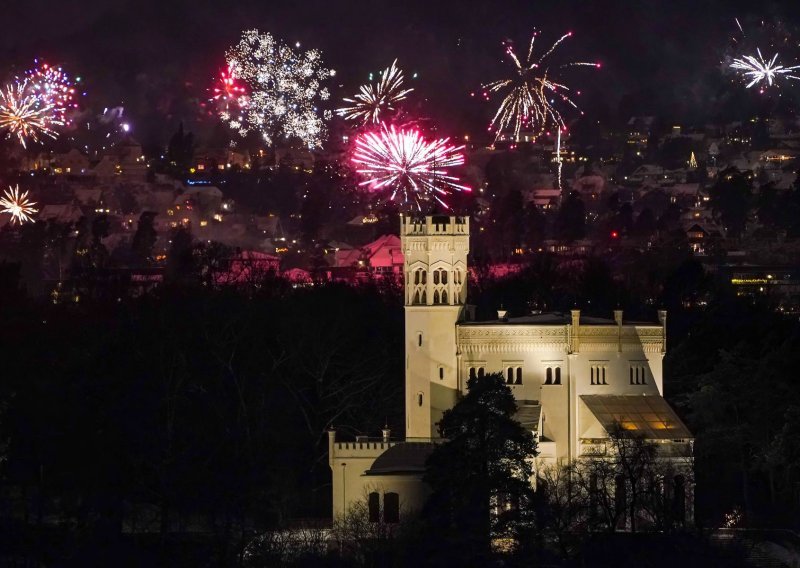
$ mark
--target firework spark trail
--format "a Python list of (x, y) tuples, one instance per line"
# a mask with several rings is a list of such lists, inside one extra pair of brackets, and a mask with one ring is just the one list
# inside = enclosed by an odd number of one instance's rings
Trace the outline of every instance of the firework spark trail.
[(396, 58), (391, 65), (381, 72), (381, 80), (375, 84), (362, 85), (358, 94), (351, 98), (345, 98), (344, 102), (351, 105), (336, 110), (337, 114), (348, 120), (359, 121), (363, 126), (370, 123), (377, 124), (381, 121), (381, 113), (395, 110), (395, 105), (406, 98), (408, 94), (412, 92), (414, 88), (402, 89), (403, 79), (403, 72), (396, 66)]
[(316, 102), (329, 99), (329, 93), (322, 83), (334, 76), (335, 72), (323, 66), (320, 52), (316, 50), (298, 51), (280, 42), (267, 33), (251, 30), (244, 32), (239, 43), (230, 49), (226, 55), (230, 79), (241, 81), (245, 90), (246, 103), (240, 115), (235, 117), (226, 110), (220, 112), (220, 117), (243, 136), (252, 131), (259, 132), (267, 144), (274, 144), (279, 137), (300, 139), (309, 148), (319, 147), (326, 134), (323, 118), (329, 118), (329, 111), (321, 115)]
[(787, 67), (777, 64), (779, 54), (777, 53), (769, 60), (764, 58), (759, 48), (757, 48), (756, 55), (745, 55), (739, 58), (734, 59), (729, 67), (740, 72), (747, 82), (746, 88), (752, 87), (760, 83), (766, 82), (767, 86), (772, 87), (780, 77), (793, 80), (800, 80), (800, 77), (790, 74), (799, 69), (800, 65)]
[(393, 201), (399, 198), (404, 203), (421, 210), (423, 204), (432, 199), (449, 209), (444, 198), (455, 191), (472, 191), (469, 187), (462, 184), (458, 178), (447, 173), (444, 169), (463, 164), (465, 159), (462, 151), (465, 146), (454, 146), (446, 139), (425, 140), (419, 131), (412, 129), (398, 129), (382, 124), (379, 129), (361, 134), (355, 141), (355, 149), (351, 160), (357, 167), (357, 172), (367, 179), (359, 184), (375, 192), (389, 192), (388, 199)]
[(6, 129), (8, 136), (16, 136), (22, 146), (26, 148), (29, 141), (38, 142), (41, 136), (47, 136), (54, 139), (58, 136), (52, 127), (64, 125), (57, 112), (54, 112), (54, 106), (32, 92), (27, 80), (22, 81), (15, 81), (6, 85), (5, 89), (0, 89), (0, 129)]
[(598, 63), (584, 62), (573, 62), (552, 66), (547, 65), (548, 60), (561, 43), (572, 36), (571, 32), (563, 35), (542, 55), (538, 57), (534, 56), (535, 40), (538, 32), (534, 31), (529, 45), (526, 59), (522, 63), (511, 45), (506, 45), (506, 54), (514, 63), (515, 73), (511, 78), (494, 81), (483, 86), (484, 96), (488, 101), (489, 94), (508, 90), (490, 123), (489, 130), (496, 129), (495, 140), (499, 139), (502, 132), (513, 126), (514, 139), (519, 138), (520, 130), (528, 124), (540, 132), (544, 131), (551, 121), (558, 130), (566, 127), (565, 122), (555, 103), (559, 101), (576, 109), (577, 105), (568, 94), (570, 88), (560, 80), (554, 77), (559, 69), (577, 66), (601, 67)]
[(2, 198), (0, 198), (0, 213), (5, 213), (11, 215), (11, 224), (17, 223), (22, 224), (26, 222), (33, 222), (32, 215), (39, 211), (32, 207), (37, 204), (28, 200), (28, 191), (20, 193), (18, 184), (16, 187), (9, 186), (8, 190), (5, 190)]

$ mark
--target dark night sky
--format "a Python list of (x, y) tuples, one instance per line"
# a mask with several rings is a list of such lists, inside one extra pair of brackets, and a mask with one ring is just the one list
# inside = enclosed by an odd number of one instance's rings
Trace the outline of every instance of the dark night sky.
[(415, 85), (419, 94), (429, 99), (423, 111), (451, 129), (466, 127), (489, 112), (469, 99), (469, 91), (503, 73), (501, 40), (508, 38), (525, 43), (534, 25), (542, 30), (549, 41), (570, 30), (576, 32), (561, 54), (571, 59), (601, 60), (603, 71), (577, 70), (571, 83), (582, 88), (581, 107), (600, 116), (616, 115), (621, 101), (637, 101), (642, 111), (663, 111), (679, 119), (696, 119), (725, 102), (719, 63), (728, 36), (734, 32), (733, 19), (777, 15), (797, 24), (799, 10), (794, 2), (759, 2), (704, 0), (593, 0), (552, 2), (505, 0), (501, 2), (466, 0), (365, 1), (307, 0), (302, 2), (254, 0), (206, 2), (202, 0), (33, 0), (9, 2), (5, 10), (4, 34), (0, 34), (0, 74), (23, 69), (38, 54), (84, 77), (90, 91), (86, 103), (96, 107), (124, 105), (152, 135), (182, 119), (192, 122), (196, 107), (217, 70), (223, 66), (225, 48), (236, 42), (240, 30), (253, 27), (322, 51), (327, 63), (339, 72), (332, 92), (336, 101), (365, 79), (368, 71), (384, 67), (397, 56), (404, 70), (421, 73)]

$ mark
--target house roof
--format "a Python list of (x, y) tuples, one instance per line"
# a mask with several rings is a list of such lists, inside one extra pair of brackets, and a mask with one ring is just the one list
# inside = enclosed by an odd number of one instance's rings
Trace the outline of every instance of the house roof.
[(680, 439), (693, 438), (692, 434), (663, 397), (656, 395), (581, 395), (581, 399), (608, 433), (617, 423), (625, 430), (643, 435), (647, 439)]
[(397, 444), (391, 447), (377, 458), (365, 475), (388, 475), (424, 473), (428, 457), (437, 445), (429, 442), (406, 442)]

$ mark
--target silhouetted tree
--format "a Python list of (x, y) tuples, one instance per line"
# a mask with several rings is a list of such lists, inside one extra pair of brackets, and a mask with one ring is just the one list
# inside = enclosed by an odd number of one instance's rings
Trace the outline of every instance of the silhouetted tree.
[(523, 512), (528, 510), (527, 503), (531, 495), (532, 458), (537, 454), (537, 447), (531, 432), (523, 428), (514, 418), (517, 407), (512, 391), (505, 385), (502, 374), (498, 373), (468, 379), (466, 394), (455, 406), (445, 412), (439, 425), (439, 434), (448, 441), (436, 447), (429, 459), (425, 479), (434, 491), (425, 510), (427, 516), (451, 548), (448, 553), (460, 555), (450, 560), (463, 565), (479, 563), (489, 555), (492, 537), (515, 537), (526, 522)]

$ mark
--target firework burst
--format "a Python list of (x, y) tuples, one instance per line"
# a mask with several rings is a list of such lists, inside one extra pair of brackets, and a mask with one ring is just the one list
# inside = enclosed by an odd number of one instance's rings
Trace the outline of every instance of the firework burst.
[(382, 113), (395, 110), (397, 104), (413, 91), (413, 88), (403, 89), (403, 73), (397, 66), (397, 59), (391, 65), (381, 72), (381, 79), (378, 83), (362, 85), (358, 93), (352, 98), (345, 98), (344, 102), (350, 105), (336, 110), (337, 114), (346, 119), (359, 122), (364, 125), (371, 123), (376, 124), (380, 122)]
[(446, 139), (425, 140), (419, 131), (412, 129), (398, 129), (382, 124), (378, 129), (359, 135), (355, 141), (355, 149), (351, 160), (359, 174), (366, 178), (360, 185), (372, 191), (386, 194), (387, 198), (421, 210), (424, 204), (434, 200), (443, 206), (449, 208), (444, 199), (454, 191), (471, 191), (469, 187), (460, 183), (458, 178), (445, 172), (447, 168), (464, 164), (463, 146), (454, 146)]
[[(321, 54), (318, 50), (300, 51), (280, 42), (267, 33), (251, 30), (243, 33), (241, 40), (227, 52), (227, 79), (231, 88), (247, 90), (237, 100), (240, 113), (232, 113), (228, 107), (220, 111), (220, 117), (243, 136), (252, 131), (258, 131), (269, 145), (281, 138), (297, 138), (310, 148), (320, 146), (326, 132), (323, 118), (329, 118), (330, 113), (321, 113), (317, 101), (328, 101), (329, 93), (323, 82), (334, 76), (335, 72), (323, 66)], [(220, 100), (235, 94), (226, 87), (225, 94)]]
[(27, 80), (10, 82), (4, 89), (0, 89), (0, 129), (7, 129), (7, 136), (16, 136), (22, 146), (26, 148), (29, 141), (38, 142), (43, 135), (54, 139), (58, 136), (52, 127), (63, 125), (63, 122), (54, 110), (53, 104), (44, 100), (32, 91)]
[(534, 55), (535, 42), (539, 32), (533, 32), (525, 60), (520, 59), (510, 43), (506, 44), (506, 53), (514, 66), (514, 73), (510, 78), (494, 81), (483, 86), (483, 95), (488, 101), (490, 93), (504, 92), (504, 97), (489, 126), (489, 130), (495, 129), (497, 140), (503, 131), (512, 130), (517, 140), (523, 127), (533, 128), (541, 132), (551, 123), (558, 129), (566, 128), (565, 122), (558, 108), (558, 104), (565, 104), (577, 110), (577, 106), (570, 96), (570, 90), (559, 77), (559, 72), (569, 67), (584, 66), (599, 68), (601, 64), (588, 62), (570, 62), (562, 64), (550, 65), (550, 57), (562, 42), (572, 36), (571, 32), (563, 35), (541, 55)]
[(40, 99), (43, 106), (51, 106), (53, 114), (57, 117), (59, 121), (65, 124), (69, 123), (67, 115), (70, 110), (78, 109), (78, 105), (75, 101), (76, 91), (75, 84), (66, 72), (60, 67), (53, 67), (46, 63), (41, 63), (35, 59), (35, 66), (26, 73), (26, 77), (31, 93)]
[(797, 29), (778, 19), (764, 19), (750, 18), (744, 23), (735, 17), (736, 30), (722, 58), (722, 72), (731, 74), (735, 82), (742, 84), (748, 89), (753, 88), (762, 94), (774, 92), (781, 96), (780, 87), (791, 81), (800, 80), (800, 67), (798, 57)]
[(231, 125), (237, 130), (241, 130), (245, 119), (242, 115), (242, 111), (247, 107), (248, 103), (247, 88), (235, 77), (234, 72), (229, 68), (227, 68), (220, 73), (216, 85), (211, 89), (212, 95), (209, 101), (215, 105), (222, 120)]
[(772, 87), (775, 82), (779, 79), (783, 79), (800, 80), (800, 77), (793, 75), (796, 70), (800, 69), (800, 65), (787, 67), (777, 64), (778, 56), (777, 52), (770, 60), (764, 58), (760, 49), (757, 48), (755, 55), (745, 55), (740, 58), (734, 59), (729, 68), (739, 71), (747, 83), (747, 89), (761, 83), (762, 90), (765, 82), (767, 87)]
[(16, 187), (9, 186), (8, 190), (4, 191), (4, 195), (0, 200), (0, 213), (5, 213), (11, 215), (11, 223), (17, 223), (22, 224), (28, 222), (33, 222), (32, 215), (39, 211), (33, 207), (36, 203), (29, 201), (27, 197), (28, 193), (27, 191), (20, 193), (18, 184)]

